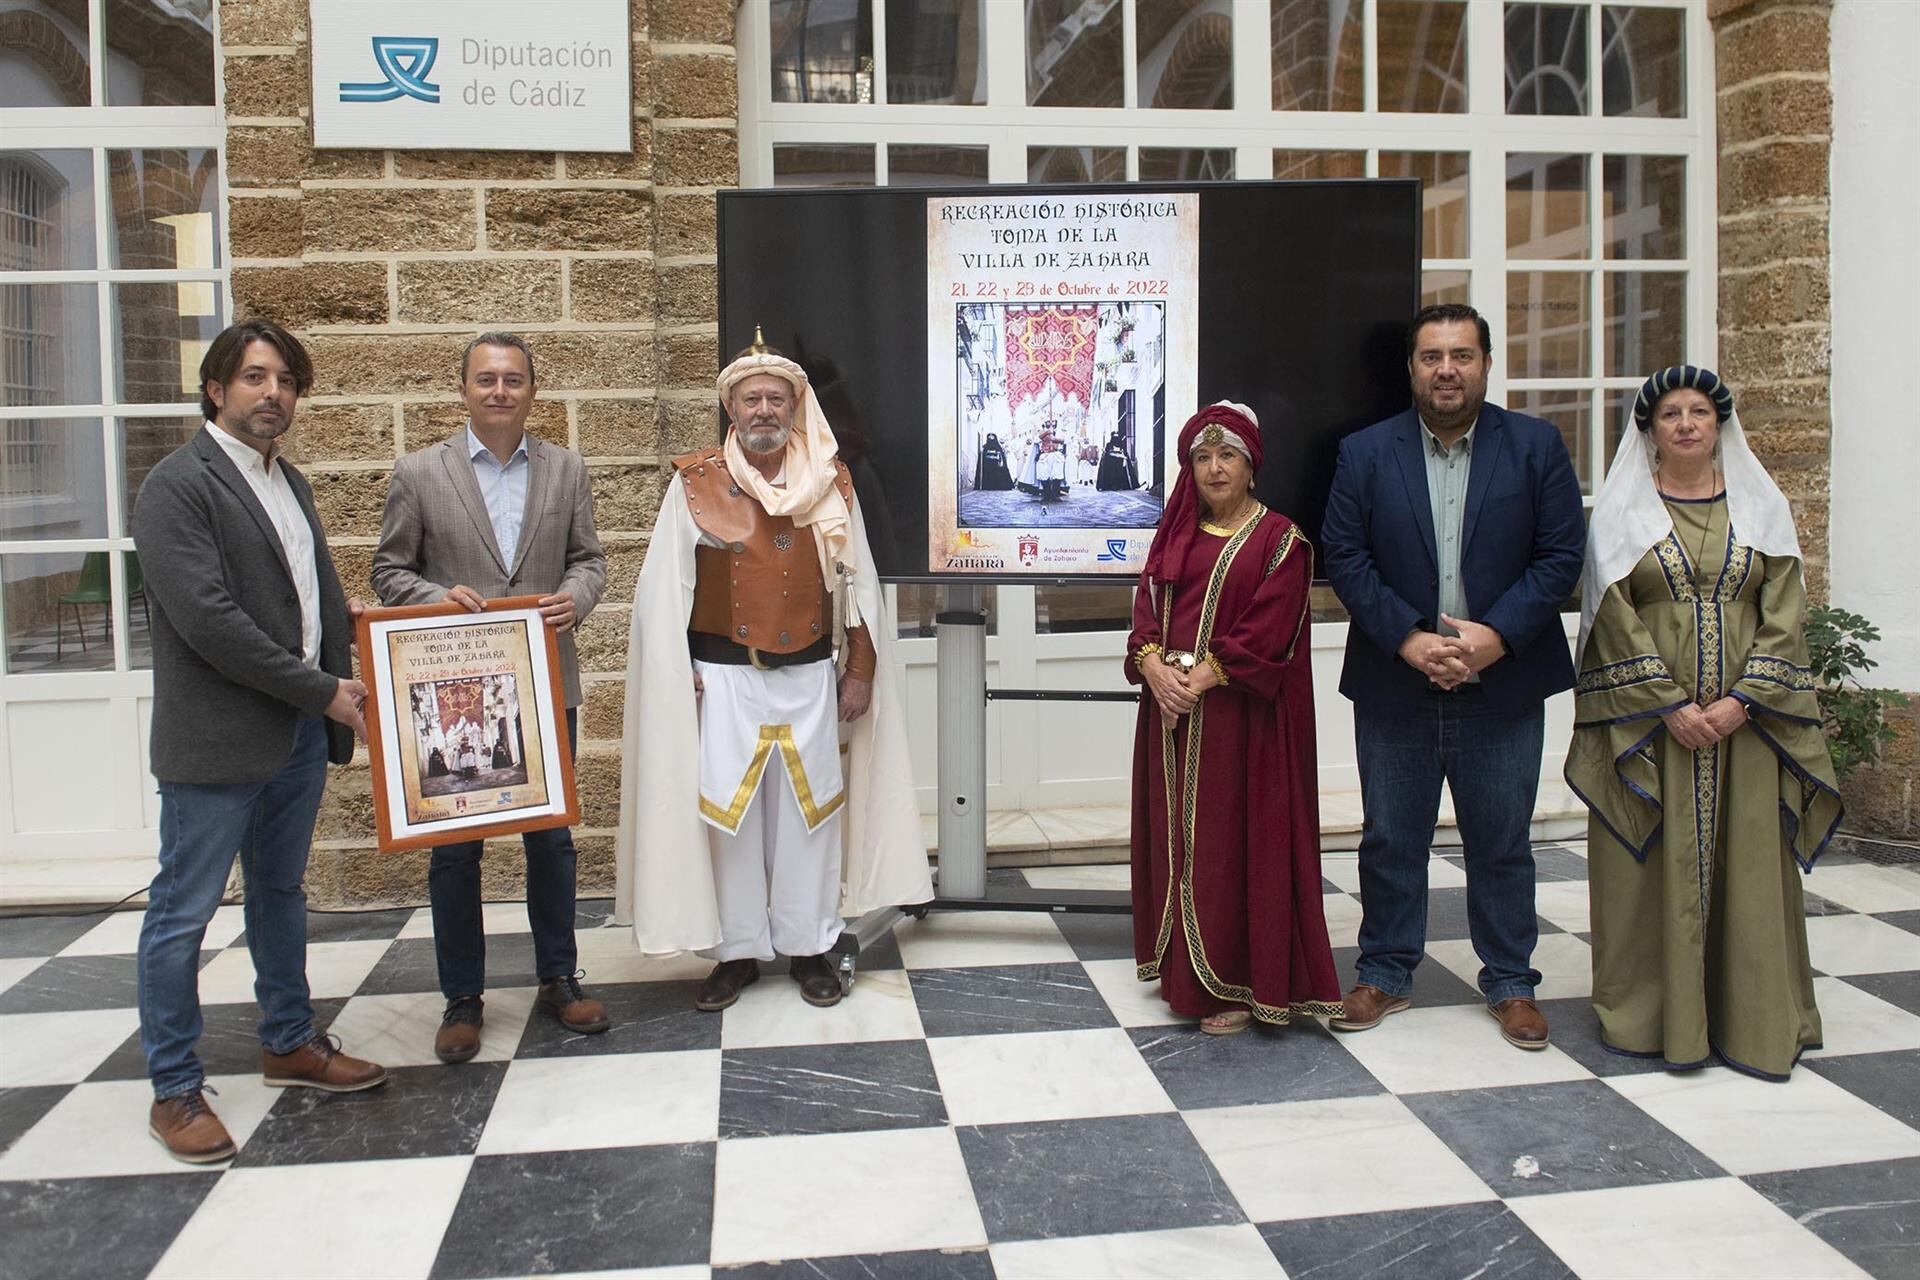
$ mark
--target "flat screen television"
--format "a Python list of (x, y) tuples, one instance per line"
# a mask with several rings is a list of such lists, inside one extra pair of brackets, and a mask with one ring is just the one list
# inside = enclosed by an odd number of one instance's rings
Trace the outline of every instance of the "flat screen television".
[(722, 191), (718, 198), (719, 329), (724, 360), (756, 336), (805, 366), (852, 471), (879, 572), (887, 581), (1108, 582), (1137, 574), (1174, 469), (1173, 440), (1194, 408), (1225, 398), (1251, 406), (1259, 420), (1266, 455), (1256, 492), (1316, 538), (1341, 436), (1408, 406), (1403, 330), (1420, 302), (1420, 188), (1410, 179), (1174, 184)]

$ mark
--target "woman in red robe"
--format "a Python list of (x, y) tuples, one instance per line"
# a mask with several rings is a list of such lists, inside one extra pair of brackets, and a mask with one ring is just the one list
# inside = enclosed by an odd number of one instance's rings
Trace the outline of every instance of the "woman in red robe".
[(1186, 423), (1177, 445), (1186, 464), (1171, 491), (1139, 584), (1126, 662), (1128, 680), (1145, 685), (1136, 730), (1133, 782), (1132, 855), (1135, 949), (1140, 981), (1160, 980), (1162, 999), (1211, 1034), (1235, 1034), (1255, 1021), (1283, 1025), (1294, 1015), (1339, 1016), (1341, 991), (1323, 915), (1309, 619), (1312, 548), (1290, 518), (1265, 508), (1251, 492), (1263, 452), (1252, 410), (1223, 401), (1202, 410)]

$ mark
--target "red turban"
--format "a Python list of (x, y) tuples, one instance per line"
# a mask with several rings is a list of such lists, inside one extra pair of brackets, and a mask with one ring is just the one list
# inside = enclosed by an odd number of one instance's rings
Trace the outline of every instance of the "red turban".
[(1178, 438), (1176, 454), (1180, 469), (1170, 491), (1142, 572), (1146, 582), (1169, 580), (1182, 563), (1198, 532), (1199, 516), (1203, 505), (1187, 459), (1209, 425), (1237, 435), (1256, 477), (1263, 459), (1263, 446), (1257, 422), (1251, 412), (1224, 402), (1204, 407), (1187, 421)]

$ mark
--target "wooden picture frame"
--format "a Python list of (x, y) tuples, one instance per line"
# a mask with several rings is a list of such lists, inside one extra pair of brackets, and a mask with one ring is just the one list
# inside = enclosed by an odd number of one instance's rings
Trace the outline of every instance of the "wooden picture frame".
[(361, 677), (369, 689), (364, 710), (379, 849), (396, 852), (578, 824), (580, 813), (556, 635), (541, 617), (535, 595), (492, 600), (477, 614), (451, 602), (366, 610), (356, 624)]

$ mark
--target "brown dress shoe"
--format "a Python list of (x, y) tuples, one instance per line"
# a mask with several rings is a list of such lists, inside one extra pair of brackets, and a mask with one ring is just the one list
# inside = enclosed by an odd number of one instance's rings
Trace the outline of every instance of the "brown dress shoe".
[(757, 960), (750, 958), (719, 962), (697, 990), (695, 1000), (696, 1008), (703, 1011), (719, 1011), (731, 1006), (738, 1000), (741, 990), (759, 979), (760, 973)]
[(173, 1158), (191, 1164), (208, 1164), (228, 1160), (236, 1154), (236, 1147), (228, 1131), (206, 1102), (201, 1091), (197, 1089), (151, 1104), (149, 1134), (163, 1144)]
[(1509, 1043), (1521, 1049), (1538, 1050), (1546, 1048), (1549, 1042), (1548, 1024), (1534, 1000), (1527, 997), (1514, 997), (1488, 1007), (1489, 1013), (1499, 1022), (1502, 1036)]
[(343, 1054), (335, 1037), (317, 1033), (310, 1041), (283, 1055), (262, 1049), (262, 1068), (265, 1084), (277, 1087), (311, 1087), (330, 1092), (352, 1092), (370, 1088), (386, 1083), (387, 1073), (383, 1066)]
[(1391, 996), (1375, 986), (1362, 983), (1355, 986), (1344, 998), (1342, 1015), (1329, 1020), (1329, 1026), (1334, 1030), (1350, 1032), (1366, 1030), (1375, 1026), (1385, 1017), (1411, 1007), (1410, 998)]
[(576, 975), (567, 975), (542, 982), (538, 992), (537, 1003), (553, 1012), (564, 1027), (571, 1031), (582, 1034), (604, 1033), (611, 1025), (603, 1002), (586, 995)]
[(844, 993), (832, 961), (824, 954), (805, 957), (790, 958), (790, 976), (800, 984), (802, 998), (808, 1003), (817, 1007), (831, 1007), (839, 1003)]
[(434, 1040), (434, 1053), (443, 1063), (454, 1064), (467, 1062), (476, 1055), (481, 1041), (480, 1033), (484, 1022), (482, 997), (466, 996), (449, 1001)]

